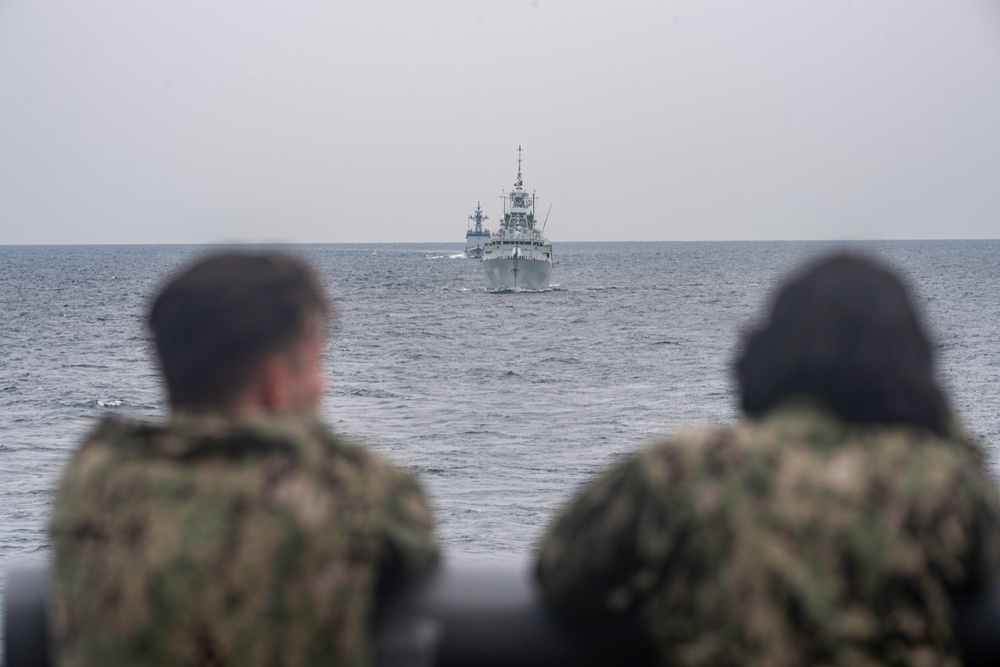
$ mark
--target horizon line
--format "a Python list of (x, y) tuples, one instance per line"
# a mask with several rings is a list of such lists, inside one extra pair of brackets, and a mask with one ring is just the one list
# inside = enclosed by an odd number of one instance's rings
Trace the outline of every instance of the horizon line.
[[(62, 247), (85, 246), (248, 246), (347, 245), (447, 245), (465, 248), (461, 241), (301, 241), (264, 240), (260, 241), (233, 241), (144, 242), (78, 242), (72, 243), (50, 242), (28, 242), (0, 243), (0, 248), (15, 247)], [(921, 237), (864, 238), (790, 239), (771, 238), (763, 239), (676, 239), (652, 240), (567, 240), (552, 242), (554, 244), (569, 243), (573, 244), (654, 243), (854, 243), (952, 241), (1000, 241), (999, 237)]]

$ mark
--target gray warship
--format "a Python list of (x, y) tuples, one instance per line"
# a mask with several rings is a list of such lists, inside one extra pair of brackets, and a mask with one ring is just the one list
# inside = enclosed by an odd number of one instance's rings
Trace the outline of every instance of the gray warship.
[(491, 234), (488, 228), (483, 227), (483, 221), (487, 220), (488, 216), (484, 215), (479, 202), (477, 202), (477, 207), (473, 215), (469, 215), (469, 219), (473, 224), (467, 229), (465, 254), (467, 258), (482, 259), (485, 244), (489, 242)]
[(537, 229), (534, 210), (536, 198), (534, 193), (528, 194), (524, 188), (521, 169), (522, 159), (522, 148), (518, 146), (517, 175), (513, 190), (505, 194), (503, 219), (497, 231), (493, 233), (484, 247), (482, 259), (488, 291), (544, 290), (549, 288), (552, 265), (552, 245), (543, 235), (544, 223), (541, 230)]

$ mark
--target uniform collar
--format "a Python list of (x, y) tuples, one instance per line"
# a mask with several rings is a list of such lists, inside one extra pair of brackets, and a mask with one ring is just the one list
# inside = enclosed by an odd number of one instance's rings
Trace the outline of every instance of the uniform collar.
[(819, 400), (806, 396), (795, 396), (785, 399), (751, 422), (769, 431), (778, 431), (786, 441), (808, 442), (819, 445), (833, 445), (851, 439), (871, 437), (892, 432), (897, 434), (908, 433), (912, 440), (936, 440), (952, 443), (981, 463), (983, 457), (981, 449), (967, 435), (960, 421), (953, 414), (949, 420), (948, 434), (942, 436), (920, 426), (898, 423), (852, 423), (844, 421), (833, 413)]
[(294, 455), (301, 452), (304, 443), (315, 442), (317, 436), (325, 433), (325, 429), (316, 419), (299, 417), (245, 416), (233, 416), (217, 413), (201, 413), (178, 410), (163, 424), (110, 420), (103, 423), (90, 440), (116, 444), (132, 455), (145, 458), (195, 459), (208, 458), (241, 459), (279, 453)]

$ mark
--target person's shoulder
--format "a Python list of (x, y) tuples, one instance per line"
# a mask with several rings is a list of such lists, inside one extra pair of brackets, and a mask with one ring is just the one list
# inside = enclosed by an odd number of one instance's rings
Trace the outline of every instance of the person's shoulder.
[(118, 417), (106, 417), (94, 424), (73, 451), (61, 473), (56, 487), (50, 515), (51, 526), (58, 526), (68, 521), (74, 521), (96, 496), (105, 492), (111, 487), (123, 468), (128, 466), (142, 447), (136, 447), (137, 439), (142, 438), (150, 425)]
[(374, 491), (393, 485), (414, 483), (414, 478), (412, 474), (390, 462), (380, 454), (367, 442), (355, 437), (336, 432), (322, 422), (314, 421), (306, 426), (318, 445), (319, 462), (326, 474), (340, 480), (361, 479)]
[(316, 422), (314, 429), (322, 444), (321, 472), (323, 478), (335, 494), (353, 497), (380, 508), (375, 525), (397, 547), (396, 556), (408, 561), (403, 569), (420, 569), (436, 557), (437, 547), (432, 534), (432, 515), (423, 488), (414, 474), (389, 462), (361, 440), (334, 432), (324, 425)]
[(127, 456), (135, 450), (133, 444), (151, 436), (156, 427), (152, 424), (115, 416), (101, 418), (83, 437), (75, 449), (70, 461), (71, 466), (82, 460), (98, 458), (118, 458)]
[(913, 471), (911, 477), (919, 480), (922, 485), (938, 489), (938, 496), (950, 498), (956, 494), (963, 494), (991, 507), (994, 514), (1000, 514), (1000, 494), (995, 480), (987, 468), (983, 451), (979, 443), (962, 428), (956, 427), (945, 436), (926, 437), (919, 457), (912, 457), (904, 464)]
[(311, 421), (306, 425), (311, 435), (320, 446), (321, 453), (328, 459), (340, 459), (362, 467), (376, 469), (392, 466), (373, 449), (371, 444), (360, 438), (335, 431), (323, 422), (317, 421)]
[(744, 450), (743, 441), (738, 427), (704, 427), (686, 429), (662, 438), (639, 452), (629, 464), (640, 469), (646, 477), (676, 483), (708, 474), (721, 474), (740, 465)]
[(131, 438), (141, 433), (152, 425), (131, 419), (114, 416), (108, 416), (99, 420), (92, 426), (83, 439), (82, 444), (86, 446), (95, 446), (117, 442), (124, 438)]
[(921, 478), (924, 483), (945, 485), (955, 478), (966, 478), (973, 477), (987, 479), (989, 476), (984, 464), (984, 457), (979, 445), (966, 432), (956, 421), (946, 433), (936, 433), (922, 427), (902, 424), (873, 424), (855, 426), (849, 438), (866, 451), (866, 458), (873, 469), (884, 468), (895, 471), (901, 476), (909, 472), (911, 479)]
[(738, 427), (721, 426), (705, 426), (703, 427), (689, 427), (667, 435), (662, 436), (640, 452), (642, 454), (648, 454), (670, 452), (681, 452), (686, 453), (697, 452), (707, 449), (729, 448), (735, 445), (738, 434)]

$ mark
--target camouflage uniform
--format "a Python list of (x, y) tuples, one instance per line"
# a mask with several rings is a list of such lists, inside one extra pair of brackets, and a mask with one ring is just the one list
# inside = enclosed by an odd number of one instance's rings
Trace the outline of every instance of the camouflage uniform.
[(807, 404), (785, 404), (760, 419), (729, 429), (686, 433), (657, 444), (599, 478), (559, 518), (542, 544), (537, 573), (548, 601), (567, 612), (605, 617), (637, 609), (663, 665), (956, 665), (960, 662), (952, 629), (952, 598), (964, 589), (982, 584), (1000, 571), (1000, 507), (996, 488), (983, 470), (978, 449), (960, 438), (942, 439), (908, 426), (848, 425)]
[(376, 588), (389, 578), (410, 576), (434, 562), (437, 554), (428, 507), (415, 481), (362, 447), (341, 440), (314, 421), (291, 419), (229, 420), (221, 416), (180, 416), (164, 427), (106, 420), (76, 453), (65, 472), (54, 501), (50, 527), (54, 551), (52, 613), (56, 664), (74, 666), (153, 665), (362, 665), (371, 662), (368, 632)]

